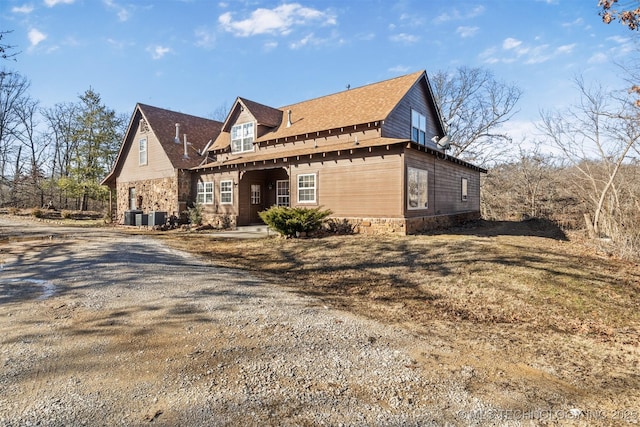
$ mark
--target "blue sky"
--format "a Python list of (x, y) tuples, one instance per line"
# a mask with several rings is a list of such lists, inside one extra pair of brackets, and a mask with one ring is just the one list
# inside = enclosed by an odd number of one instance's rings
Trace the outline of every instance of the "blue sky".
[(518, 112), (509, 126), (515, 138), (521, 138), (539, 117), (539, 110), (559, 109), (575, 101), (577, 95), (571, 80), (581, 74), (587, 82), (596, 80), (622, 88), (616, 63), (637, 54), (634, 33), (616, 23), (604, 25), (597, 13), (597, 0), (493, 0), (481, 1), (402, 0), (398, 1), (372, 0), (224, 1), (178, 0), (3, 0), (0, 5), (0, 31), (13, 30), (2, 42), (17, 46), (17, 62), (3, 62), (31, 80), (31, 95), (45, 106), (74, 100), (90, 87), (100, 93), (106, 105), (130, 116), (137, 101), (208, 118), (223, 106), (229, 107), (238, 96), (276, 107), (331, 93), (424, 69), (429, 73), (454, 69), (461, 66), (491, 69), (497, 79), (518, 85), (523, 91)]

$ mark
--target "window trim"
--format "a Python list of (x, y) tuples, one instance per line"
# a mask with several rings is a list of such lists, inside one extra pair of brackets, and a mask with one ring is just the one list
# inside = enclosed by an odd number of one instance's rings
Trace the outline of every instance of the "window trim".
[[(283, 206), (290, 207), (290, 184), (289, 180), (276, 180), (276, 206)], [(280, 191), (286, 188), (286, 194), (280, 194)], [(285, 187), (282, 187), (281, 184), (285, 184), (286, 183)], [(283, 202), (286, 198), (286, 204)]]
[(250, 203), (252, 206), (261, 205), (262, 203), (262, 189), (260, 184), (251, 184), (250, 187)]
[[(231, 180), (221, 180), (220, 183), (220, 204), (223, 205), (228, 205), (233, 204), (233, 181)], [(229, 188), (228, 190), (223, 190), (223, 184), (228, 184)], [(225, 194), (229, 196), (229, 201), (225, 201), (224, 199)]]
[[(407, 166), (406, 191), (407, 209), (412, 211), (419, 210), (425, 210), (429, 209), (429, 170), (417, 168)], [(412, 170), (415, 171), (416, 176), (417, 206), (411, 206), (411, 194), (410, 190)], [(421, 182), (423, 182), (424, 188), (421, 188)]]
[[(426, 116), (419, 111), (415, 109), (411, 108), (411, 119), (410, 117), (411, 126), (410, 137), (411, 141), (423, 146), (427, 144), (426, 139)], [(414, 115), (417, 116), (418, 121), (417, 125), (414, 121)], [(416, 129), (418, 133), (416, 138), (414, 138), (414, 129)]]
[[(214, 193), (213, 189), (214, 187), (212, 181), (198, 181), (196, 191), (196, 203), (205, 205), (209, 205), (214, 203)], [(207, 196), (210, 196), (210, 201), (207, 201)], [(209, 185), (211, 189), (206, 189)]]
[[(256, 123), (257, 122), (253, 121), (233, 125), (230, 134), (230, 145), (232, 154), (236, 154), (255, 151), (254, 143), (256, 138)], [(249, 128), (247, 127), (251, 126), (252, 130), (252, 136), (245, 135), (245, 127)], [(240, 138), (236, 139), (233, 138), (234, 134), (234, 130), (239, 128)], [(239, 150), (234, 150), (234, 141), (239, 141)], [(245, 144), (251, 143), (250, 149), (245, 149)]]
[[(141, 138), (140, 137), (138, 146), (139, 156), (139, 166), (144, 166), (148, 164), (148, 142), (147, 138)], [(144, 152), (144, 162), (142, 157)], [(143, 149), (144, 146), (144, 151)]]
[[(297, 200), (298, 204), (313, 204), (317, 203), (317, 173), (307, 173), (303, 174), (297, 174)], [(313, 176), (313, 187), (301, 187), (301, 178), (306, 177), (310, 177), (308, 176)], [(301, 200), (301, 190), (312, 190), (313, 200)]]

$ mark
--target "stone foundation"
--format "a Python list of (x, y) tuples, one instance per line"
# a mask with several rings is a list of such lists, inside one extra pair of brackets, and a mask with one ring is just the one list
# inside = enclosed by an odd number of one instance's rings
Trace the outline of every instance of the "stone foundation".
[(237, 216), (228, 214), (218, 214), (203, 212), (203, 224), (209, 224), (217, 229), (236, 229), (237, 225)]
[(124, 223), (124, 212), (130, 210), (129, 201), (129, 188), (135, 187), (137, 200), (141, 202), (135, 207), (146, 213), (153, 211), (162, 211), (167, 212), (167, 217), (174, 213), (179, 214), (178, 209), (178, 196), (175, 178), (163, 178), (120, 183), (117, 184), (117, 193), (116, 200), (117, 218), (114, 220), (119, 223)]
[(336, 221), (349, 223), (353, 228), (354, 232), (360, 234), (373, 235), (396, 234), (405, 235), (418, 234), (422, 232), (448, 228), (460, 225), (466, 222), (480, 219), (480, 212), (466, 212), (458, 214), (433, 216), (413, 218), (332, 218)]

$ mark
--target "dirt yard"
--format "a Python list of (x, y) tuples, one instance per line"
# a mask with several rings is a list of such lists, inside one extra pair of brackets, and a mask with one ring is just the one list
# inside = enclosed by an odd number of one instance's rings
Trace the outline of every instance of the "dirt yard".
[(79, 229), (28, 222), (16, 223), (0, 218), (0, 331), (0, 425), (126, 424), (195, 425), (570, 425), (638, 425), (640, 418), (640, 265), (617, 260), (542, 222), (482, 224), (437, 235), (402, 237), (331, 236), (317, 239), (286, 239), (228, 240), (211, 233), (125, 231), (104, 228)]

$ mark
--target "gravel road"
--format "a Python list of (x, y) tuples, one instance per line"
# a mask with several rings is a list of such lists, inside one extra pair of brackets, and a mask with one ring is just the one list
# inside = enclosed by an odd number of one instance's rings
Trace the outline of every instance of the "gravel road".
[(35, 222), (16, 227), (12, 219), (0, 218), (0, 262), (0, 422), (1, 426), (122, 425), (303, 425), (406, 426), (487, 424), (473, 416), (495, 409), (467, 392), (466, 381), (475, 374), (472, 367), (461, 365), (444, 377), (423, 362), (448, 351), (438, 338), (419, 337), (399, 327), (392, 327), (323, 306), (316, 298), (260, 281), (242, 271), (219, 268), (193, 256), (169, 249), (150, 237), (128, 235), (107, 229), (84, 229), (53, 227)]

